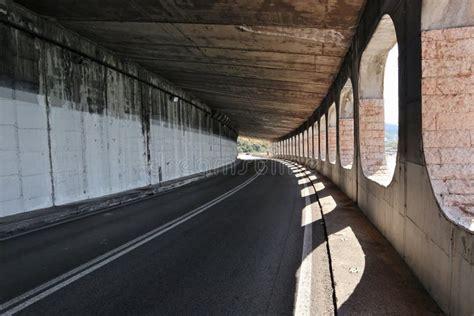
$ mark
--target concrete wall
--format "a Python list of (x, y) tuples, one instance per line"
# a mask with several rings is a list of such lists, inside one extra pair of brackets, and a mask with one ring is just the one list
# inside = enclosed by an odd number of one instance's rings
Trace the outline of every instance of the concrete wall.
[(52, 23), (47, 22), (20, 8), (10, 7), (0, 11), (0, 46), (0, 188), (0, 217), (105, 195), (176, 179), (227, 165), (236, 159), (236, 134), (205, 105), (163, 79), (134, 64), (125, 62), (109, 52)]
[[(474, 236), (472, 230), (472, 216), (465, 212), (462, 220), (460, 216), (453, 216), (445, 208), (433, 183), (431, 164), (438, 163), (430, 153), (441, 151), (433, 145), (442, 146), (448, 140), (427, 141), (423, 134), (429, 124), (427, 112), (435, 112), (441, 119), (433, 124), (444, 124), (449, 109), (456, 108), (469, 113), (473, 103), (468, 101), (472, 93), (471, 66), (473, 41), (471, 30), (464, 29), (474, 22), (467, 11), (472, 12), (473, 5), (467, 10), (465, 1), (423, 1), (423, 11), (421, 1), (403, 0), (385, 0), (381, 1), (368, 1), (366, 9), (352, 46), (328, 95), (321, 106), (307, 122), (283, 139), (294, 137), (307, 127), (325, 117), (329, 107), (334, 101), (339, 110), (339, 96), (347, 79), (351, 78), (354, 88), (354, 140), (355, 157), (352, 169), (344, 169), (340, 162), (340, 125), (338, 116), (338, 155), (335, 166), (327, 161), (292, 155), (282, 156), (308, 164), (331, 179), (350, 197), (399, 252), (428, 291), (446, 313), (453, 315), (474, 315), (474, 292), (472, 288), (474, 281)], [(359, 90), (360, 78), (359, 67), (362, 54), (384, 13), (389, 14), (394, 23), (399, 47), (399, 140), (397, 160), (393, 180), (387, 185), (381, 184), (363, 174), (360, 135), (362, 116)], [(465, 27), (462, 31), (442, 31), (443, 36), (457, 36), (457, 40), (445, 45), (447, 37), (440, 38), (448, 54), (463, 53), (461, 64), (451, 61), (443, 64), (444, 57), (434, 65), (422, 60), (422, 46), (421, 21), (423, 21), (423, 39), (435, 34), (433, 28)], [(463, 181), (463, 190), (468, 190), (472, 181), (472, 165), (467, 159), (473, 156), (448, 151), (453, 159), (464, 159), (462, 169), (469, 172), (462, 172), (458, 165), (447, 169)], [(456, 117), (449, 120), (448, 129), (470, 131), (470, 142), (462, 145), (464, 151), (471, 151), (472, 133), (469, 126), (472, 122), (467, 115), (455, 111)], [(429, 89), (424, 86), (422, 93), (422, 78), (428, 78), (427, 73), (435, 73), (437, 88), (449, 91), (443, 96), (437, 96), (435, 103), (426, 101)], [(319, 134), (320, 154), (327, 149), (327, 136)], [(439, 76), (444, 78), (450, 72), (455, 79), (440, 86)], [(467, 205), (473, 205), (472, 195), (465, 194), (463, 202)], [(462, 136), (448, 142), (453, 146), (463, 141)], [(468, 68), (460, 76), (461, 65)], [(464, 87), (461, 91), (455, 92), (460, 87)]]

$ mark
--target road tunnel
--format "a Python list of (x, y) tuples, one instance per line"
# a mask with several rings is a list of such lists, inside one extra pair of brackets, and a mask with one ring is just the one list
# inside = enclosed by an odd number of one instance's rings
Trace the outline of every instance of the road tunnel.
[[(474, 314), (473, 270), (474, 224), (474, 4), (465, 0), (365, 0), (160, 1), (138, 0), (97, 1), (51, 0), (0, 0), (0, 184), (0, 237), (6, 246), (2, 272), (6, 274), (16, 266), (33, 271), (31, 276), (12, 275), (3, 282), (13, 288), (1, 297), (0, 312), (51, 313), (47, 299), (37, 305), (30, 288), (50, 294), (49, 280), (92, 272), (123, 253), (113, 247), (141, 245), (173, 228), (170, 239), (160, 240), (159, 248), (176, 243), (176, 251), (154, 257), (150, 245), (139, 250), (158, 266), (184, 267), (191, 249), (220, 249), (220, 260), (200, 254), (192, 271), (199, 276), (196, 282), (209, 286), (201, 292), (207, 303), (201, 305), (190, 298), (200, 290), (163, 268), (147, 273), (169, 285), (170, 292), (153, 298), (150, 280), (148, 296), (138, 298), (131, 289), (140, 291), (135, 283), (126, 294), (131, 306), (114, 309), (112, 297), (119, 292), (105, 291), (110, 299), (102, 311), (96, 301), (89, 313), (205, 313), (214, 309), (216, 314), (285, 314), (442, 313), (454, 315)], [(242, 136), (270, 141), (271, 153), (245, 160), (238, 159), (237, 138)], [(77, 260), (59, 262), (44, 258), (69, 247), (65, 240), (56, 246), (51, 237), (74, 238)], [(81, 290), (66, 287), (61, 296), (67, 302), (75, 294), (98, 290), (83, 280)], [(86, 300), (75, 306), (62, 304), (54, 312), (85, 312)], [(232, 284), (236, 292), (225, 292), (221, 282), (233, 272), (240, 277)], [(36, 258), (48, 272), (35, 272), (24, 262)], [(114, 227), (107, 218), (94, 219), (109, 213), (125, 223)], [(110, 268), (103, 276), (103, 285), (122, 270)], [(200, 265), (216, 268), (228, 267), (221, 274), (199, 269)], [(223, 216), (211, 208), (220, 203), (229, 203)], [(131, 259), (120, 263), (123, 270), (142, 263)], [(237, 265), (231, 258), (237, 253), (249, 260)], [(263, 227), (274, 208), (273, 229)], [(175, 228), (189, 219), (194, 229)], [(222, 292), (222, 300), (216, 304), (210, 297)], [(236, 214), (232, 205), (242, 204), (243, 213)], [(289, 232), (300, 227), (292, 245)], [(252, 275), (259, 285), (247, 289), (243, 284), (252, 283)], [(28, 251), (31, 244), (38, 247), (37, 257)], [(302, 246), (304, 256), (288, 249)], [(288, 214), (296, 208), (300, 213), (296, 219)], [(298, 195), (298, 200), (285, 199), (285, 194)], [(410, 284), (404, 294), (394, 289)], [(164, 208), (160, 217), (149, 210)], [(318, 280), (305, 285), (303, 276)], [(127, 206), (138, 214), (121, 213)], [(255, 249), (250, 242), (242, 232), (255, 239)], [(107, 245), (101, 253), (93, 243)], [(243, 202), (244, 191), (254, 202)], [(376, 290), (379, 283), (387, 284), (379, 294)], [(132, 274), (138, 280), (144, 276), (136, 270)], [(78, 224), (92, 226), (90, 233)], [(38, 241), (29, 241), (37, 230)], [(90, 264), (77, 271), (80, 262)], [(199, 214), (209, 209), (213, 216)], [(315, 270), (318, 261), (325, 270)], [(254, 298), (261, 292), (263, 303)], [(385, 276), (381, 264), (389, 267)], [(299, 263), (283, 257), (302, 259)]]

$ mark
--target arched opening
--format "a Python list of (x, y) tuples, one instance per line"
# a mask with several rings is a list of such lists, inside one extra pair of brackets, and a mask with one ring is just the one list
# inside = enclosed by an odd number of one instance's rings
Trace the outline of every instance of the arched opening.
[(317, 159), (319, 158), (319, 126), (317, 121), (313, 124), (314, 142), (314, 158)]
[(326, 117), (325, 115), (320, 118), (320, 157), (322, 161), (325, 161), (326, 159)]
[(395, 169), (398, 145), (398, 47), (394, 25), (389, 15), (384, 15), (361, 58), (359, 88), (359, 121), (361, 162), (364, 175), (370, 179), (385, 186), (391, 182)]
[(352, 168), (354, 153), (354, 102), (352, 81), (348, 79), (340, 93), (339, 130), (339, 149), (340, 161), (343, 168), (350, 169)]
[(336, 160), (337, 144), (337, 128), (336, 107), (334, 102), (330, 107), (328, 111), (328, 159), (331, 164), (335, 164)]

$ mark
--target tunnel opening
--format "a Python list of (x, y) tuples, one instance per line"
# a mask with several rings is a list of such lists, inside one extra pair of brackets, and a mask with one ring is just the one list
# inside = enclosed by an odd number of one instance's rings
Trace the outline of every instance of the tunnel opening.
[(395, 169), (398, 146), (398, 48), (395, 28), (392, 19), (387, 15), (383, 15), (376, 30), (363, 53), (360, 64), (359, 85), (359, 126), (361, 162), (364, 175), (370, 179), (384, 186), (388, 186), (392, 181)]
[(339, 103), (340, 110), (339, 113), (339, 153), (341, 166), (346, 169), (350, 169), (352, 168), (354, 153), (354, 102), (352, 81), (348, 78), (340, 94)]
[[(267, 155), (271, 152), (271, 145), (269, 141), (264, 139), (248, 137), (244, 136), (238, 136), (237, 141), (237, 148), (238, 154), (243, 155), (253, 154), (260, 155)], [(279, 143), (275, 143), (275, 146), (272, 150), (274, 152), (279, 152), (281, 147)]]

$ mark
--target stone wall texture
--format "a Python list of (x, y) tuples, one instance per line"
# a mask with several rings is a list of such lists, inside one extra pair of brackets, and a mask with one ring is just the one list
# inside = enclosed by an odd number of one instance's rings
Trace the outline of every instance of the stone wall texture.
[[(349, 196), (402, 256), (426, 289), (447, 315), (474, 315), (474, 222), (472, 214), (473, 149), (474, 139), (472, 110), (474, 105), (473, 63), (474, 57), (473, 28), (465, 25), (474, 23), (472, 19), (463, 19), (469, 14), (464, 10), (468, 1), (459, 0), (427, 1), (403, 0), (367, 1), (366, 14), (361, 19), (361, 26), (337, 78), (328, 95), (339, 96), (350, 72), (355, 92), (354, 132), (355, 148), (353, 167), (349, 169), (318, 159), (303, 160), (291, 155), (284, 158), (304, 163), (330, 179)], [(382, 101), (365, 99), (380, 98), (377, 94), (361, 95), (361, 79), (360, 59), (371, 36), (367, 34), (367, 30), (376, 30), (380, 20), (386, 13), (390, 14), (396, 26), (399, 49), (399, 144), (393, 178), (387, 185), (371, 177), (367, 178), (363, 169), (367, 157), (361, 151), (364, 141), (363, 128), (367, 130), (369, 122), (365, 120), (364, 105), (376, 103), (378, 107), (369, 111), (373, 117), (370, 121), (383, 122)], [(420, 32), (420, 13), (425, 21), (432, 21), (434, 11), (438, 13), (435, 28), (447, 27), (443, 30)], [(324, 122), (324, 112), (334, 101), (328, 97), (320, 112), (316, 111), (311, 120)], [(377, 151), (382, 161), (382, 137), (379, 137)], [(376, 125), (374, 136), (382, 135), (383, 126)], [(380, 60), (376, 59), (369, 68), (380, 69)], [(447, 205), (456, 205), (459, 209)], [(462, 28), (458, 23), (461, 18)], [(341, 144), (341, 128), (339, 134)], [(363, 286), (363, 280), (358, 286)]]
[(426, 162), (432, 185), (438, 201), (443, 210), (453, 215), (457, 213), (474, 214), (474, 27), (464, 27), (441, 30), (426, 31), (422, 33), (422, 102), (423, 142)]
[(351, 118), (339, 118), (339, 146), (341, 166), (348, 168), (351, 168), (353, 162), (354, 154), (354, 120)]
[(360, 142), (361, 161), (365, 175), (370, 177), (377, 173), (385, 163), (384, 123), (384, 103), (383, 99), (361, 99), (359, 109), (359, 120)]
[(334, 164), (336, 162), (337, 142), (337, 130), (336, 126), (328, 126), (328, 158), (330, 162)]

